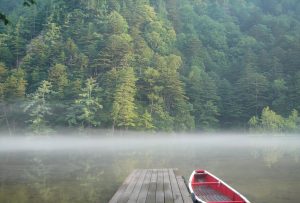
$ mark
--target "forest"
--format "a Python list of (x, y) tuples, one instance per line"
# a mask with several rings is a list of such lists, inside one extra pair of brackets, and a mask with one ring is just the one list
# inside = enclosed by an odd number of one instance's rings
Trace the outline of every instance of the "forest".
[(135, 130), (155, 132), (202, 131), (239, 129), (262, 132), (297, 132), (300, 128), (300, 121), (298, 113), (300, 109), (300, 1), (295, 0), (121, 0), (38, 0), (28, 6), (23, 6), (24, 0), (0, 0), (0, 14), (5, 15), (9, 22), (0, 21), (0, 129), (12, 134), (19, 131), (31, 131), (37, 133), (50, 132), (60, 128)]

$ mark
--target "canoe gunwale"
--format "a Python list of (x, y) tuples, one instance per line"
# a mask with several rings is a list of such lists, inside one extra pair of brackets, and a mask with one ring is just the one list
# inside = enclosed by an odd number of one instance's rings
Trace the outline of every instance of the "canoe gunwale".
[[(226, 183), (219, 178), (209, 172), (205, 170), (194, 170), (190, 177), (188, 186), (190, 191), (192, 194), (192, 195), (196, 201), (196, 202), (203, 203), (250, 203), (250, 201), (248, 200), (241, 194)], [(194, 190), (192, 186), (197, 185), (201, 186), (202, 185), (209, 185), (211, 184), (222, 184), (234, 193), (239, 196), (242, 200), (242, 201), (204, 201), (204, 200), (199, 198), (194, 192)], [(206, 182), (209, 184), (203, 183), (198, 183), (194, 184), (193, 181), (194, 176), (200, 173), (197, 173), (197, 171), (201, 171), (201, 173), (206, 174), (216, 179), (219, 182)]]

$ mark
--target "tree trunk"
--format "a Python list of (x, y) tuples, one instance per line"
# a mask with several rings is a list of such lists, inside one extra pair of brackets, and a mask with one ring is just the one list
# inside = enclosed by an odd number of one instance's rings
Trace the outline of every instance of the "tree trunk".
[(12, 136), (12, 131), (11, 130), (9, 121), (7, 116), (6, 105), (4, 105), (3, 108), (4, 116), (4, 120), (5, 118), (6, 123), (9, 133), (10, 136)]

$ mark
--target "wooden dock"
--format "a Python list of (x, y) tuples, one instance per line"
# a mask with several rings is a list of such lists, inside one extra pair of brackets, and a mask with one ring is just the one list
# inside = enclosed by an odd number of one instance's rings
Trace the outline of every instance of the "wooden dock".
[(173, 169), (136, 169), (127, 177), (123, 184), (115, 194), (109, 202), (110, 203), (193, 203), (192, 199), (182, 176), (177, 175), (177, 170)]

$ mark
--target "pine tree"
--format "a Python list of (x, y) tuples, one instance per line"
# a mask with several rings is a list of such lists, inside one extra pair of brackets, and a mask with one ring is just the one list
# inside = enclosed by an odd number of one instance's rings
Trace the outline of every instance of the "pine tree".
[(190, 97), (193, 104), (193, 111), (197, 128), (202, 129), (208, 129), (213, 128), (217, 125), (218, 121), (219, 110), (217, 104), (219, 100), (219, 96), (217, 94), (217, 88), (215, 83), (211, 77), (200, 67), (193, 66), (191, 71), (189, 75), (189, 84), (190, 82), (188, 93)]
[(64, 95), (64, 92), (66, 87), (67, 87), (69, 82), (67, 73), (66, 66), (65, 66), (61, 64), (57, 64), (51, 68), (49, 74), (48, 79), (50, 83), (51, 81), (53, 91), (55, 91), (61, 99)]
[(24, 70), (20, 69), (14, 69), (9, 72), (5, 73), (6, 71), (4, 71), (3, 75), (6, 76), (5, 82), (3, 83), (2, 88), (3, 100), (3, 104), (2, 113), (3, 113), (6, 124), (11, 134), (18, 126), (22, 126), (23, 121), (22, 118), (25, 115), (22, 115), (21, 106), (24, 100), (27, 82), (25, 79), (25, 74)]
[(24, 98), (25, 94), (26, 85), (27, 83), (25, 79), (25, 74), (24, 70), (20, 69), (16, 70), (12, 70), (10, 76), (8, 77), (7, 78), (5, 82), (4, 93), (5, 99), (9, 102), (15, 102), (19, 99), (20, 99)]
[(233, 126), (238, 127), (240, 114), (240, 110), (238, 105), (237, 104), (237, 95), (234, 94), (234, 87), (228, 80), (224, 79), (217, 82), (218, 89), (217, 92), (218, 97), (219, 95), (219, 100), (214, 100), (219, 102), (218, 103), (219, 114), (218, 118), (220, 126), (220, 127), (227, 128)]
[(300, 111), (300, 103), (299, 105), (300, 97), (300, 71), (297, 71), (292, 80), (290, 82), (289, 90), (288, 94), (289, 102), (289, 109), (297, 109), (295, 110)]
[(90, 78), (86, 80), (85, 86), (82, 90), (82, 92), (78, 95), (78, 99), (75, 100), (75, 104), (72, 105), (68, 110), (68, 112), (67, 119), (70, 125), (75, 125), (80, 124), (81, 127), (96, 127), (100, 125), (99, 115), (98, 115), (100, 110), (102, 109), (102, 106), (100, 102), (99, 94), (101, 90), (101, 89), (97, 84), (95, 79), (91, 78)]
[(23, 35), (27, 32), (26, 27), (25, 29), (23, 25), (24, 23), (24, 18), (22, 17), (20, 17), (14, 31), (13, 35), (12, 42), (11, 41), (13, 48), (11, 48), (15, 51), (13, 52), (15, 57), (16, 62), (16, 66), (18, 69), (20, 64), (21, 58), (25, 52), (25, 48), (26, 40), (22, 37), (24, 37)]
[(115, 127), (128, 129), (129, 128), (134, 128), (137, 126), (136, 119), (137, 117), (135, 101), (136, 87), (135, 83), (136, 79), (135, 74), (133, 68), (125, 68), (118, 71), (118, 82), (114, 95), (114, 100), (112, 110), (113, 128), (115, 128)]
[(237, 82), (236, 84), (235, 93), (237, 96), (237, 103), (240, 107), (241, 111), (241, 115), (240, 119), (243, 121), (244, 120), (249, 120), (249, 118), (253, 115), (258, 115), (267, 104), (268, 102), (269, 96), (267, 91), (269, 86), (269, 82), (265, 76), (256, 72), (252, 69), (246, 69), (244, 74), (242, 76)]
[(107, 39), (106, 46), (98, 55), (96, 59), (94, 61), (92, 66), (94, 75), (98, 75), (101, 72), (105, 72), (114, 68), (118, 68), (127, 67), (131, 65), (133, 59), (132, 46), (132, 39), (130, 35), (126, 34), (121, 34), (119, 35), (112, 35)]
[(147, 131), (151, 131), (155, 130), (155, 126), (153, 124), (153, 120), (151, 114), (146, 110), (144, 114), (142, 114), (140, 119), (139, 120), (139, 125), (138, 123), (139, 129)]
[(14, 64), (13, 55), (12, 51), (9, 46), (12, 40), (12, 36), (8, 34), (1, 33), (0, 36), (0, 59), (1, 63), (12, 66)]
[(180, 80), (179, 76), (178, 71), (181, 66), (182, 62), (181, 57), (175, 55), (171, 55), (166, 57), (156, 57), (156, 65), (160, 74), (159, 83), (163, 88), (161, 91), (162, 97), (164, 102), (164, 106), (166, 110), (174, 119), (174, 127), (177, 127), (183, 130), (188, 130), (194, 128), (194, 119), (190, 114), (191, 108), (188, 102), (187, 103), (187, 98), (184, 91), (184, 83)]
[(276, 79), (278, 80), (274, 80), (271, 86), (273, 91), (272, 92), (272, 109), (281, 114), (284, 115), (284, 114), (286, 110), (285, 105), (286, 107), (287, 97), (286, 97), (288, 90), (288, 88), (284, 79)]
[(28, 122), (30, 123), (30, 126), (33, 132), (37, 134), (44, 133), (48, 133), (52, 130), (51, 129), (48, 124), (47, 120), (47, 116), (51, 115), (51, 107), (48, 102), (49, 98), (49, 97), (52, 93), (52, 85), (50, 82), (46, 81), (42, 81), (41, 85), (39, 87), (33, 94), (29, 95), (29, 101), (27, 105), (25, 106), (24, 111), (29, 113), (30, 119)]
[(128, 25), (126, 21), (117, 11), (112, 11), (108, 18), (108, 32), (112, 34), (118, 34), (127, 33), (128, 29)]

